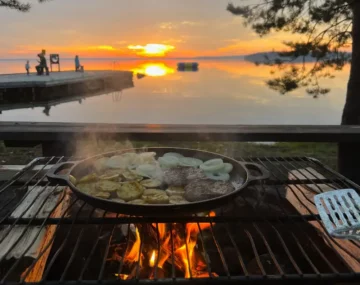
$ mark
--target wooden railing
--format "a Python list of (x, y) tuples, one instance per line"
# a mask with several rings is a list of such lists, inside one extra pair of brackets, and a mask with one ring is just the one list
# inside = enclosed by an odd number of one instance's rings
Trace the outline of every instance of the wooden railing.
[(0, 140), (17, 141), (21, 142), (40, 141), (45, 143), (51, 141), (70, 142), (75, 139), (90, 137), (95, 136), (101, 138), (127, 138), (137, 140), (158, 141), (171, 140), (194, 141), (263, 141), (310, 142), (360, 142), (360, 126), (346, 126), (324, 125), (317, 126), (295, 125), (177, 125), (155, 124), (103, 124), (81, 123), (45, 123), (13, 122), (0, 122)]
[(339, 143), (339, 167), (343, 174), (354, 181), (360, 183), (360, 126), (333, 126), (273, 125), (176, 125), (154, 124), (101, 124), (79, 123), (45, 123), (13, 122), (0, 122), (0, 140), (4, 140), (7, 146), (17, 146), (21, 147), (42, 144), (43, 150), (43, 155), (71, 155), (75, 150), (75, 144), (78, 139), (94, 138), (102, 140), (111, 139), (119, 140), (126, 139), (140, 141), (226, 141), (289, 142), (328, 142)]

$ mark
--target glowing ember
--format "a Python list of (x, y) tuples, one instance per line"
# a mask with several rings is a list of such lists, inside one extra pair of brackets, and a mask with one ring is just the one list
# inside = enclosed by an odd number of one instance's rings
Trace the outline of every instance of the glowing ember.
[(114, 275), (122, 280), (127, 280), (129, 276), (130, 275), (124, 274), (114, 274)]

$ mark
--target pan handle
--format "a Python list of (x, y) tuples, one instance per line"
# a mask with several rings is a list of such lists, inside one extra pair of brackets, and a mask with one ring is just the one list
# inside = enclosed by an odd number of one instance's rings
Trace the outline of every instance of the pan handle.
[[(257, 182), (263, 180), (270, 178), (270, 173), (265, 167), (261, 165), (256, 163), (244, 162), (240, 162), (247, 170), (248, 174), (248, 178), (249, 184), (252, 184)], [(259, 176), (255, 176), (251, 174), (251, 170), (253, 170), (257, 171), (261, 173)]]
[[(69, 161), (70, 162), (67, 162), (59, 163), (55, 165), (48, 171), (47, 176), (48, 180), (51, 182), (57, 183), (62, 186), (68, 186), (69, 182), (68, 177), (68, 175), (72, 170), (77, 163)], [(58, 174), (56, 173), (62, 170), (63, 169), (68, 169), (67, 173), (65, 174)]]

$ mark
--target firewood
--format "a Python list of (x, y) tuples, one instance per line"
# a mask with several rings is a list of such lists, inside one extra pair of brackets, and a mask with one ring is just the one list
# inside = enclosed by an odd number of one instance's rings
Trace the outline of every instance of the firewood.
[[(0, 231), (0, 238), (5, 237), (3, 241), (0, 245), (0, 258), (8, 260), (13, 259), (17, 260), (24, 257), (27, 257), (35, 260), (52, 238), (57, 226), (45, 226), (42, 230), (39, 226), (35, 226), (17, 225), (15, 227), (7, 226)], [(27, 191), (27, 195), (24, 200), (11, 214), (10, 218), (32, 218), (36, 215), (36, 218), (45, 218), (53, 211), (50, 217), (60, 217), (63, 213), (65, 208), (68, 204), (68, 197), (66, 196), (54, 211), (54, 208), (65, 195), (64, 187), (53, 188), (55, 187), (38, 187), (30, 186)], [(51, 246), (50, 246), (39, 259), (26, 277), (26, 282), (40, 282), (46, 262)], [(19, 241), (20, 235), (22, 237)]]
[[(56, 230), (57, 226), (55, 225), (51, 225), (46, 227), (45, 233), (43, 237), (39, 248), (37, 252), (40, 254), (48, 245), (51, 241), (51, 244), (42, 255), (28, 275), (25, 280), (25, 282), (40, 282), (41, 280), (52, 245), (52, 240)], [(57, 202), (58, 202), (62, 199), (63, 195), (65, 195), (64, 199), (60, 205), (54, 210), (50, 217), (54, 218), (58, 218), (62, 216), (64, 212), (67, 208), (70, 202), (70, 197), (65, 189), (62, 194), (57, 196), (58, 197)]]

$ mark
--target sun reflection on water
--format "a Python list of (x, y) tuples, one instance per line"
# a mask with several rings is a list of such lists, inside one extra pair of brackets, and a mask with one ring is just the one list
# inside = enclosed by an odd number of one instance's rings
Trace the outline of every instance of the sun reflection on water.
[(148, 76), (155, 77), (166, 76), (164, 75), (172, 74), (176, 71), (172, 68), (163, 63), (144, 63), (130, 70), (132, 71), (136, 74), (144, 74)]

